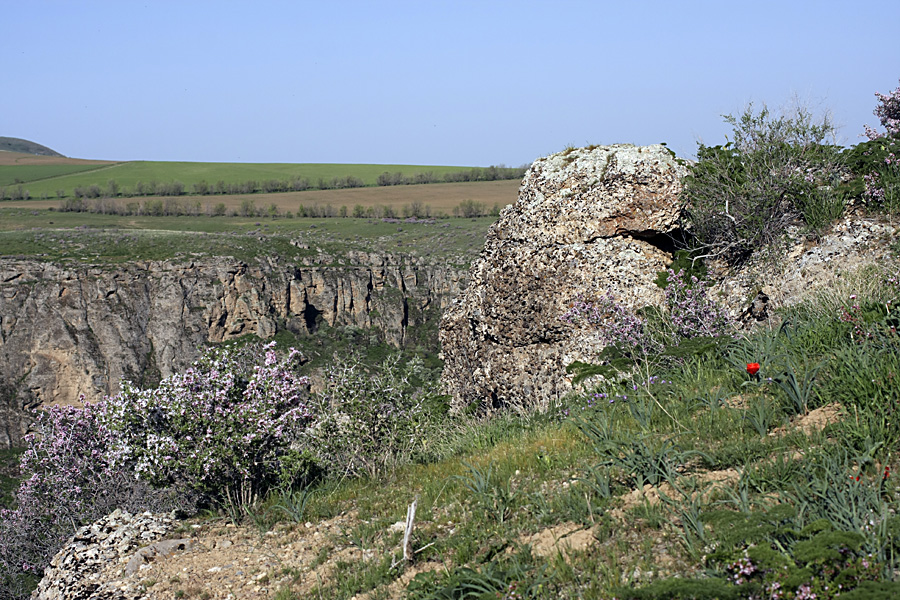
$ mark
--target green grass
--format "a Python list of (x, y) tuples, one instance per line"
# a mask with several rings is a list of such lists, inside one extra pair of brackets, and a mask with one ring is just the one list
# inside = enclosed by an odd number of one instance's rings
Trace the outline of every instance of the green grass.
[[(409, 598), (502, 597), (513, 590), (524, 598), (746, 598), (778, 581), (792, 592), (807, 584), (822, 598), (839, 583), (847, 590), (876, 580), (889, 591), (900, 564), (900, 487), (893, 476), (884, 478), (885, 469), (898, 470), (900, 386), (884, 385), (900, 375), (900, 340), (890, 332), (891, 317), (874, 309), (886, 300), (900, 301), (900, 292), (870, 270), (857, 298), (872, 338), (853, 338), (853, 325), (841, 318), (851, 301), (825, 294), (783, 313), (789, 326), (758, 330), (713, 351), (679, 360), (658, 357), (643, 365), (643, 376), (572, 394), (547, 413), (501, 413), (489, 416), (436, 413), (414, 461), (372, 477), (325, 479), (302, 491), (272, 493), (246, 519), (263, 533), (280, 522), (301, 523), (343, 515), (348, 520), (340, 533), (321, 541), (320, 565), (338, 548), (352, 548), (352, 560), (333, 561), (312, 597), (347, 598), (369, 591), (377, 599), (403, 572), (399, 535), (388, 527), (403, 518), (410, 501), (419, 498), (414, 543), (417, 564), (440, 563), (442, 568), (415, 576), (407, 591)], [(531, 536), (561, 525), (590, 533), (586, 548), (539, 557)], [(804, 412), (837, 402), (843, 405), (842, 419), (821, 431), (797, 428)], [(822, 365), (807, 394), (808, 406), (798, 405), (780, 383), (789, 373), (803, 379), (814, 365)], [(760, 568), (741, 586), (734, 585), (734, 561), (747, 558)], [(770, 414), (765, 424), (754, 423), (753, 406), (762, 400)], [(595, 402), (594, 391), (629, 395), (629, 400)], [(751, 379), (743, 368), (748, 361), (762, 364), (761, 379)], [(634, 495), (648, 483), (659, 493), (659, 502)], [(854, 371), (869, 382), (864, 395), (855, 391), (861, 383), (840, 369)], [(285, 600), (300, 597), (289, 583), (276, 596)], [(731, 469), (717, 484), (709, 477), (715, 469)], [(357, 344), (354, 332), (344, 332), (343, 344)], [(659, 378), (655, 384), (641, 385), (648, 373)]]
[(87, 263), (119, 263), (136, 260), (193, 260), (203, 257), (231, 256), (239, 260), (251, 260), (261, 257), (277, 257), (280, 261), (327, 266), (349, 265), (345, 254), (352, 250), (423, 258), (426, 262), (466, 268), (480, 250), (487, 229), (494, 219), (490, 217), (474, 219), (451, 218), (419, 223), (391, 223), (376, 219), (342, 219), (210, 217), (202, 216), (160, 217), (137, 217), (5, 208), (0, 208), (0, 256), (14, 256), (44, 260), (75, 260)]
[[(55, 198), (57, 190), (62, 189), (71, 197), (75, 188), (96, 185), (105, 190), (109, 181), (114, 179), (121, 190), (133, 189), (137, 183), (164, 182), (178, 181), (184, 184), (186, 193), (191, 191), (193, 184), (205, 181), (213, 186), (220, 180), (228, 184), (236, 184), (251, 180), (261, 182), (274, 179), (278, 180), (305, 178), (315, 187), (320, 178), (328, 181), (349, 176), (357, 177), (367, 185), (375, 185), (378, 176), (386, 171), (391, 173), (400, 172), (407, 176), (430, 171), (440, 178), (446, 173), (466, 171), (472, 167), (428, 165), (411, 165), (284, 163), (228, 163), (131, 161), (98, 168), (94, 166), (86, 167), (76, 165), (28, 166), (0, 166), (0, 186), (3, 180), (27, 182), (24, 186), (34, 199), (45, 195)], [(67, 174), (63, 167), (74, 167)], [(81, 173), (75, 172), (86, 168), (91, 170)]]
[[(36, 182), (53, 178), (57, 180), (66, 179), (74, 174), (106, 168), (106, 165), (76, 164), (49, 164), (45, 165), (0, 165), (0, 187), (21, 184), (30, 191), (37, 190)], [(49, 182), (45, 182), (40, 185), (40, 189), (37, 194), (45, 193), (50, 197), (56, 197), (56, 190), (61, 188)], [(35, 197), (36, 193), (32, 191), (32, 197)]]
[[(631, 380), (605, 386), (603, 392), (629, 394), (629, 401), (589, 402), (590, 394), (573, 394), (548, 414), (499, 414), (491, 418), (451, 417), (428, 439), (432, 458), (396, 469), (376, 479), (327, 481), (310, 492), (306, 518), (323, 517), (355, 509), (366, 528), (355, 536), (380, 559), (338, 565), (338, 574), (319, 590), (325, 598), (348, 598), (373, 589), (377, 595), (403, 569), (387, 570), (384, 556), (397, 557), (400, 542), (385, 534), (388, 525), (402, 518), (408, 503), (418, 496), (416, 547), (424, 549), (416, 561), (441, 561), (444, 568), (417, 576), (409, 586), (409, 598), (501, 597), (513, 588), (524, 598), (747, 598), (779, 580), (792, 594), (806, 584), (822, 598), (839, 583), (847, 590), (875, 579), (890, 593), (900, 562), (900, 486), (883, 471), (898, 469), (900, 386), (883, 384), (900, 376), (900, 341), (874, 309), (867, 324), (874, 333), (869, 341), (855, 341), (832, 296), (823, 295), (783, 313), (791, 326), (758, 331), (715, 352), (679, 361), (651, 362), (650, 372), (668, 383), (635, 388)], [(536, 556), (525, 541), (529, 534), (566, 522), (590, 530), (596, 542), (589, 548), (564, 555)], [(802, 413), (837, 401), (843, 403), (843, 419), (822, 431), (797, 429)], [(798, 405), (779, 380), (810, 373), (813, 365), (821, 365), (807, 395), (808, 406)], [(897, 287), (873, 285), (867, 272), (868, 291), (856, 299), (864, 308), (887, 298), (900, 299)], [(656, 480), (662, 501), (623, 506), (625, 495)], [(748, 554), (759, 570), (741, 586), (734, 585), (732, 563)], [(751, 421), (753, 403), (764, 399), (772, 416), (761, 432)], [(747, 361), (765, 365), (759, 381), (749, 378), (742, 368)], [(714, 469), (732, 469), (730, 478), (714, 485), (705, 476)], [(866, 394), (856, 393), (861, 377), (869, 381)], [(859, 372), (859, 378), (847, 377), (841, 367)], [(288, 586), (280, 597), (295, 597)]]

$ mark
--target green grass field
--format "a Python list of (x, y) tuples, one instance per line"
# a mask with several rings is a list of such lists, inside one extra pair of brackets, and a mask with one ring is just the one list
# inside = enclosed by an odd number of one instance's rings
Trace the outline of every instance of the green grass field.
[[(26, 186), (31, 190), (37, 182), (50, 179), (57, 180), (61, 178), (67, 178), (75, 174), (102, 169), (109, 168), (103, 165), (81, 164), (41, 164), (39, 165), (0, 165), (0, 187), (4, 186), (22, 184)], [(55, 194), (55, 188), (52, 193)]]
[(213, 186), (220, 180), (228, 184), (239, 184), (247, 181), (288, 180), (305, 177), (314, 187), (320, 179), (329, 181), (350, 176), (360, 179), (367, 185), (375, 185), (378, 176), (385, 172), (400, 172), (407, 176), (431, 171), (439, 178), (448, 173), (471, 170), (471, 167), (418, 165), (247, 163), (166, 162), (148, 161), (132, 161), (97, 167), (96, 165), (0, 165), (0, 185), (10, 185), (18, 179), (33, 198), (56, 197), (58, 190), (63, 190), (66, 196), (72, 196), (75, 188), (96, 185), (105, 190), (110, 180), (116, 181), (123, 195), (134, 188), (139, 181), (145, 184), (153, 182), (181, 182), (188, 193), (194, 184), (204, 181)]
[[(487, 228), (495, 219), (491, 217), (474, 219), (452, 218), (420, 222), (388, 222), (378, 219), (329, 218), (331, 219), (185, 216), (179, 217), (142, 217), (60, 212), (19, 208), (0, 208), (0, 257), (17, 257), (44, 260), (74, 260), (91, 263), (118, 263), (134, 260), (195, 259), (201, 257), (231, 256), (240, 260), (249, 260), (261, 256), (276, 256), (282, 260), (303, 263), (311, 257), (325, 254), (339, 264), (348, 250), (430, 257), (449, 265), (467, 266), (480, 250)], [(309, 247), (305, 249), (291, 244), (293, 240)]]

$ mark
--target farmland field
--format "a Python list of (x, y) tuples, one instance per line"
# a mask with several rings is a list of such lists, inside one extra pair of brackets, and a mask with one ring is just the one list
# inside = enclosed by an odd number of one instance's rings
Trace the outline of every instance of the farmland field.
[[(28, 186), (29, 190), (34, 189), (38, 181), (52, 179), (56, 181), (61, 178), (65, 178), (76, 173), (88, 171), (92, 172), (109, 167), (103, 165), (81, 164), (31, 164), (11, 166), (0, 164), (0, 186), (22, 184)], [(40, 189), (44, 189), (47, 185), (42, 185)]]
[[(459, 204), (466, 201), (478, 202), (488, 208), (505, 206), (516, 201), (520, 180), (499, 180), (495, 181), (437, 184), (429, 184), (355, 188), (335, 190), (316, 190), (267, 194), (188, 196), (181, 196), (176, 200), (184, 206), (200, 203), (201, 212), (205, 212), (208, 207), (223, 203), (229, 212), (236, 210), (245, 202), (254, 202), (257, 208), (266, 209), (274, 204), (281, 213), (298, 211), (299, 206), (330, 206), (336, 209), (346, 205), (351, 211), (356, 204), (365, 207), (390, 206), (399, 211), (405, 205), (419, 202), (428, 207), (434, 215), (444, 214), (450, 215)], [(55, 200), (0, 201), (0, 207), (40, 209), (58, 209), (61, 202)], [(115, 201), (124, 206), (129, 200), (120, 198)]]
[[(189, 193), (195, 184), (205, 182), (212, 187), (221, 182), (227, 185), (241, 184), (250, 181), (260, 183), (272, 180), (285, 181), (306, 179), (311, 187), (318, 187), (320, 181), (331, 182), (335, 179), (351, 177), (360, 180), (366, 186), (376, 186), (378, 176), (385, 172), (400, 173), (407, 177), (430, 172), (440, 181), (446, 173), (470, 171), (471, 167), (416, 165), (345, 164), (235, 163), (175, 162), (141, 161), (110, 163), (66, 163), (62, 161), (34, 161), (30, 164), (11, 163), (8, 156), (6, 162), (0, 161), (0, 186), (13, 184), (17, 179), (33, 198), (55, 197), (60, 189), (64, 196), (73, 196), (76, 187), (86, 188), (95, 185), (105, 190), (109, 181), (115, 181), (122, 196), (141, 195), (135, 191), (138, 184), (180, 182)], [(52, 159), (56, 157), (38, 157)]]

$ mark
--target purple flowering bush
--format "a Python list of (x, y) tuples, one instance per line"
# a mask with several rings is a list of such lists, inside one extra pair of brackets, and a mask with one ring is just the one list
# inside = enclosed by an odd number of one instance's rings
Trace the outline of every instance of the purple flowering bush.
[(900, 158), (900, 87), (887, 94), (875, 93), (879, 103), (873, 112), (879, 119), (885, 131), (879, 131), (867, 125), (864, 134), (870, 141), (862, 142), (847, 152), (848, 164), (856, 175), (861, 178), (860, 194), (864, 207), (893, 214), (900, 212)]
[(585, 325), (596, 326), (596, 330), (601, 342), (607, 345), (619, 345), (629, 348), (633, 347), (642, 348), (650, 342), (645, 331), (645, 322), (633, 312), (616, 299), (611, 290), (607, 290), (605, 294), (593, 302), (580, 298), (572, 303), (568, 311), (562, 315), (561, 320), (573, 325)]
[(878, 99), (879, 105), (874, 109), (873, 113), (879, 118), (881, 125), (885, 128), (885, 132), (880, 132), (868, 125), (864, 125), (865, 131), (865, 135), (871, 140), (881, 139), (886, 137), (891, 138), (895, 138), (900, 137), (900, 86), (887, 94), (883, 94), (876, 92), (875, 95)]
[(117, 464), (133, 470), (137, 476), (155, 485), (177, 485), (211, 496), (223, 493), (230, 495), (238, 490), (254, 497), (278, 481), (290, 477), (281, 469), (283, 458), (293, 454), (291, 443), (312, 419), (308, 404), (308, 378), (297, 374), (295, 367), (300, 353), (293, 348), (285, 355), (278, 357), (273, 343), (264, 346), (264, 363), (253, 367), (245, 378), (239, 356), (228, 349), (214, 351), (182, 373), (165, 378), (156, 389), (140, 390), (126, 383), (120, 393), (104, 402), (104, 424), (116, 436), (111, 459)]
[(628, 309), (608, 291), (596, 303), (578, 299), (560, 319), (570, 324), (595, 326), (600, 340), (608, 346), (615, 346), (633, 357), (658, 353), (687, 339), (729, 336), (733, 330), (733, 322), (724, 309), (717, 305), (709, 295), (709, 283), (683, 270), (666, 270), (665, 305), (661, 310), (646, 310), (640, 315)]
[(272, 344), (263, 347), (262, 365), (250, 360), (253, 351), (213, 350), (181, 374), (164, 379), (156, 389), (141, 390), (126, 382), (121, 392), (100, 402), (79, 407), (51, 407), (38, 414), (36, 433), (28, 436), (20, 468), (26, 477), (16, 494), (16, 508), (0, 512), (0, 582), (3, 588), (25, 590), (23, 575), (40, 574), (52, 556), (81, 525), (92, 522), (119, 507), (129, 511), (195, 509), (198, 499), (207, 502), (251, 501), (270, 486), (289, 483), (304, 471), (304, 453), (295, 444), (301, 431), (312, 422), (308, 399), (309, 378), (297, 374), (298, 352), (293, 349), (279, 357)]
[[(883, 159), (875, 165), (873, 170), (863, 176), (864, 187), (863, 200), (867, 206), (887, 211), (892, 214), (900, 212), (900, 159), (895, 152), (886, 148)], [(898, 147), (896, 142), (893, 147)]]
[(672, 332), (676, 338), (717, 337), (731, 334), (732, 322), (726, 311), (714, 302), (708, 295), (709, 281), (700, 279), (695, 275), (690, 275), (684, 270), (675, 271), (670, 268), (667, 272), (667, 284), (665, 288), (665, 296)]
[(16, 508), (0, 510), (0, 599), (27, 597), (27, 589), (42, 573), (52, 556), (81, 525), (92, 522), (119, 507), (129, 511), (148, 510), (163, 512), (190, 507), (192, 498), (169, 489), (153, 489), (145, 482), (136, 479), (131, 471), (116, 464), (111, 451), (117, 444), (114, 433), (103, 424), (104, 410), (101, 405), (86, 405), (82, 407), (51, 406), (39, 414), (34, 426), (36, 431), (26, 437), (27, 449), (21, 460), (21, 471), (28, 475), (16, 492)]

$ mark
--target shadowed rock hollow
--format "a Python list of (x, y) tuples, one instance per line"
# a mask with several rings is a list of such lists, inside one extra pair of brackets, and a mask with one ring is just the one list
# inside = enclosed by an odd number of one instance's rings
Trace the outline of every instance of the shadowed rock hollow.
[(671, 263), (667, 238), (676, 228), (679, 209), (678, 196), (686, 169), (664, 146), (613, 145), (570, 150), (537, 160), (524, 177), (517, 202), (506, 208), (488, 233), (484, 249), (470, 271), (470, 286), (447, 308), (441, 323), (440, 337), (445, 365), (442, 382), (456, 409), (475, 404), (487, 408), (507, 406), (545, 409), (572, 388), (564, 367), (575, 360), (591, 361), (603, 348), (594, 331), (570, 327), (560, 319), (574, 300), (595, 298), (610, 290), (630, 309), (662, 302), (662, 292), (654, 283), (657, 273)]

